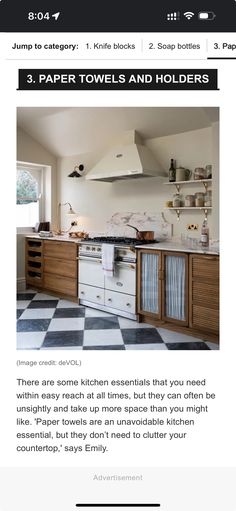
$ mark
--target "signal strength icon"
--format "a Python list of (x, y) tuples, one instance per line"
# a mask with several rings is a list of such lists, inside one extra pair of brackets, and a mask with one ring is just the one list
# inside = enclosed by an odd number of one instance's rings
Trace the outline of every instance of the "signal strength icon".
[(170, 12), (172, 13), (168, 13), (166, 18), (168, 22), (169, 21), (179, 21), (180, 19), (180, 12)]
[(189, 11), (188, 11), (184, 13), (184, 15), (189, 21), (194, 15), (194, 13)]

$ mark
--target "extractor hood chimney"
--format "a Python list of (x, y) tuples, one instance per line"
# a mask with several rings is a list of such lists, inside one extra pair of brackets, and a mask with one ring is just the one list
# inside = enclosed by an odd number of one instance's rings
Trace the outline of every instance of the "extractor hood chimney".
[(129, 131), (124, 133), (123, 137), (124, 139), (123, 143), (112, 149), (90, 170), (86, 176), (87, 181), (88, 180), (111, 182), (130, 179), (149, 177), (166, 177), (166, 174), (157, 161), (148, 147), (144, 145), (140, 135), (135, 131)]

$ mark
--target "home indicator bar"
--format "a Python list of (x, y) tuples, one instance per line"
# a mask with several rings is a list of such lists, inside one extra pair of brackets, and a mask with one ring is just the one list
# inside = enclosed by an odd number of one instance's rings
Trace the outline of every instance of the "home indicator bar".
[(154, 508), (158, 507), (158, 509), (161, 505), (158, 503), (146, 503), (140, 504), (141, 503), (136, 504), (128, 503), (118, 504), (100, 503), (98, 504), (76, 504), (76, 507), (100, 507), (116, 507), (114, 508), (121, 507), (130, 507), (128, 508), (136, 507), (141, 508), (143, 507)]

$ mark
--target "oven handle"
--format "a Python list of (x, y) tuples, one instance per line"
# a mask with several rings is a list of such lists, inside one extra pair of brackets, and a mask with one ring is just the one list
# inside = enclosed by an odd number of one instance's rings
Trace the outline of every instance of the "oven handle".
[(91, 256), (92, 257), (86, 256), (80, 256), (76, 258), (79, 260), (92, 261), (97, 263), (102, 264), (102, 260), (99, 258)]
[(137, 267), (135, 266), (137, 265), (126, 262), (115, 262), (116, 265), (120, 267), (131, 268), (129, 269), (134, 269)]
[[(80, 260), (91, 261), (95, 262), (99, 264), (102, 264), (102, 260), (99, 258), (92, 257), (86, 256), (80, 256), (76, 259)], [(115, 260), (115, 265), (121, 267), (129, 268), (131, 269), (135, 269), (137, 265), (126, 262), (116, 262)]]

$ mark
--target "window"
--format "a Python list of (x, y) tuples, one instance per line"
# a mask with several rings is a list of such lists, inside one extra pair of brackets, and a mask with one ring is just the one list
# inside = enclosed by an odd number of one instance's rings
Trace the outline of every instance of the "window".
[(36, 223), (40, 221), (42, 216), (42, 207), (43, 173), (42, 167), (28, 168), (19, 166), (17, 167), (16, 192), (16, 205), (17, 223), (17, 227), (34, 227)]

